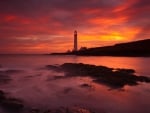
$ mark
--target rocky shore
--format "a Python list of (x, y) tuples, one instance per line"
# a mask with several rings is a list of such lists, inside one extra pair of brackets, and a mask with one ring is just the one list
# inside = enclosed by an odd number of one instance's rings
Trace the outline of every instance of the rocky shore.
[(65, 76), (68, 77), (72, 77), (81, 76), (83, 77), (88, 76), (92, 78), (94, 82), (106, 85), (112, 88), (121, 88), (125, 86), (126, 85), (130, 85), (130, 86), (134, 85), (138, 85), (141, 81), (142, 82), (150, 83), (150, 78), (149, 78), (145, 76), (139, 76), (135, 75), (135, 71), (132, 69), (119, 69), (111, 68), (103, 66), (97, 66), (88, 64), (76, 63), (65, 63), (59, 66), (47, 65), (46, 68), (49, 69), (60, 72), (65, 72)]
[(7, 95), (4, 91), (0, 90), (0, 105), (3, 109), (4, 107), (4, 110), (11, 112), (20, 112), (24, 107), (23, 102), (19, 99), (14, 98), (7, 96)]
[(77, 106), (66, 108), (68, 107), (62, 107), (54, 109), (50, 109), (52, 108), (46, 110), (42, 110), (37, 108), (33, 108), (25, 106), (23, 101), (19, 99), (13, 98), (8, 97), (6, 93), (4, 93), (1, 89), (0, 91), (0, 107), (4, 109), (7, 113), (96, 113), (94, 112), (93, 112), (85, 108), (77, 107)]
[[(79, 63), (65, 63), (61, 65), (47, 65), (44, 69), (48, 70), (52, 70), (58, 72), (63, 72), (64, 74), (64, 76), (54, 76), (55, 79), (64, 79), (70, 77), (88, 77), (92, 78), (93, 82), (105, 85), (111, 88), (122, 88), (126, 85), (131, 85), (129, 86), (136, 85), (137, 85), (142, 82), (149, 83), (150, 83), (150, 78), (145, 76), (138, 76), (135, 74), (135, 70), (131, 69), (114, 68), (110, 68), (105, 66), (99, 66), (87, 64)], [(22, 100), (18, 98), (10, 97), (7, 93), (2, 90), (0, 90), (0, 109), (2, 108), (4, 111), (4, 113), (96, 113), (98, 112), (93, 112), (93, 110), (89, 110), (88, 108), (84, 108), (79, 106), (65, 107), (61, 107), (53, 109), (52, 108), (46, 109), (33, 108), (30, 106), (26, 105), (26, 103)], [(3, 70), (5, 71), (0, 71), (0, 83), (3, 84), (10, 82), (12, 79), (10, 75), (15, 74), (13, 73), (18, 73), (23, 72), (20, 70)], [(92, 85), (85, 83), (84, 83), (80, 85), (80, 87), (85, 88), (92, 88)]]

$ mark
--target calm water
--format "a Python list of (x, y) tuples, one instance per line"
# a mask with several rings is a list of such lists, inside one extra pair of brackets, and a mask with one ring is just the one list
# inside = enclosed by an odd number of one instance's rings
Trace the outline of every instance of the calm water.
[[(135, 69), (138, 75), (150, 76), (150, 58), (138, 57), (90, 57), (68, 56), (61, 56), (27, 55), (12, 55), (10, 56), (6, 55), (2, 55), (0, 58), (0, 64), (2, 67), (0, 70), (6, 70), (13, 69), (24, 70), (19, 73), (15, 73), (11, 75), (12, 81), (6, 84), (0, 84), (0, 89), (6, 91), (10, 96), (18, 98), (23, 99), (27, 106), (31, 106), (37, 108), (45, 109), (50, 108), (56, 108), (62, 106), (66, 107), (73, 106), (78, 106), (88, 108), (98, 113), (102, 112), (107, 113), (150, 113), (150, 84), (142, 83), (137, 86), (126, 86), (121, 90), (110, 90), (110, 88), (103, 85), (94, 83), (90, 78), (75, 77), (62, 79), (55, 79), (55, 76), (63, 76), (63, 73), (57, 73), (53, 71), (42, 69), (47, 65), (52, 64), (56, 65), (61, 64), (68, 62), (78, 63), (82, 63), (98, 65), (102, 65), (115, 68), (128, 68)], [(85, 83), (89, 84), (93, 87), (87, 88), (80, 87), (80, 85)]]

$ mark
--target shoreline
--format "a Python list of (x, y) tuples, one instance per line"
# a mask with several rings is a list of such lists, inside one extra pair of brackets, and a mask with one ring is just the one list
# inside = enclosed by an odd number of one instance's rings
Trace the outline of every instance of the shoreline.
[[(150, 79), (149, 77), (141, 76), (136, 76), (135, 71), (132, 69), (112, 68), (111, 68), (104, 66), (98, 66), (89, 64), (77, 63), (63, 63), (65, 64), (57, 65), (47, 65), (42, 69), (50, 71), (52, 70), (58, 72), (64, 72), (65, 74), (63, 77), (58, 75), (53, 77), (56, 79), (59, 80), (71, 77), (90, 77), (94, 80), (91, 82), (107, 86), (109, 88), (111, 88), (111, 90), (121, 89), (126, 85), (133, 86), (140, 85), (139, 82), (142, 83), (142, 82), (146, 83), (150, 83)], [(97, 112), (92, 109), (93, 108), (83, 107), (80, 105), (69, 107), (59, 107), (55, 109), (50, 108), (48, 109), (42, 109), (34, 107), (29, 106), (25, 104), (24, 105), (24, 101), (17, 98), (9, 97), (7, 94), (7, 92), (2, 92), (4, 91), (0, 90), (0, 107), (4, 109), (10, 113), (35, 113), (69, 113), (67, 112), (72, 113), (100, 113), (102, 112)], [(0, 73), (6, 75), (10, 75), (14, 73), (22, 73), (22, 71), (18, 70), (6, 70)], [(78, 87), (86, 89), (93, 87), (92, 85), (87, 83), (83, 83), (76, 87)], [(68, 89), (64, 90), (67, 92), (70, 90)], [(5, 79), (7, 80), (9, 78), (4, 78), (5, 81)]]

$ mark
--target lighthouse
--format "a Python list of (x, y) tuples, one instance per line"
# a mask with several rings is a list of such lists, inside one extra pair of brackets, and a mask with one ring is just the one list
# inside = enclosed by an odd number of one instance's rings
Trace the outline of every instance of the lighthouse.
[(77, 45), (78, 47), (77, 42), (77, 31), (75, 29), (74, 34), (74, 47), (73, 51), (77, 51), (78, 50)]

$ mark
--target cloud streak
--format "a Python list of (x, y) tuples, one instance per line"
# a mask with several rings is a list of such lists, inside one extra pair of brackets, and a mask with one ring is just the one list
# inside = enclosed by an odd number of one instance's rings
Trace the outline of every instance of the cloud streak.
[(118, 42), (122, 42), (143, 39), (149, 38), (150, 34), (150, 12), (149, 14), (150, 6), (150, 0), (12, 0), (1, 0), (0, 3), (0, 49), (0, 53), (23, 53), (41, 53), (47, 53), (52, 52), (65, 51), (68, 49), (72, 49), (73, 32), (76, 28), (79, 32), (79, 36), (80, 46), (85, 46), (89, 47), (100, 46), (111, 44)]

